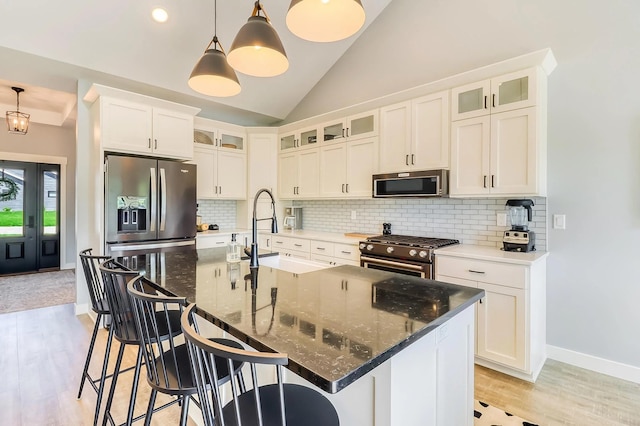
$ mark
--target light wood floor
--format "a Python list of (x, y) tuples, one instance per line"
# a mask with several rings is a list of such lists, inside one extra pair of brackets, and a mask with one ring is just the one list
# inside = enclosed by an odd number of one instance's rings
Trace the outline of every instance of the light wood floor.
[[(45, 425), (75, 426), (92, 425), (97, 393), (86, 383), (81, 400), (76, 399), (81, 374), (94, 322), (86, 315), (75, 317), (72, 304), (70, 304), (0, 315), (0, 425), (23, 426)], [(125, 421), (133, 375), (132, 370), (120, 376), (112, 410), (115, 421), (121, 423)], [(177, 404), (153, 415), (152, 425), (178, 425), (180, 410)], [(99, 333), (90, 370), (93, 377), (99, 377), (107, 332), (102, 328)], [(145, 413), (150, 392), (143, 366), (136, 402), (135, 415)], [(127, 349), (122, 366), (135, 364), (136, 351)], [(109, 371), (113, 369), (119, 344), (114, 340)], [(156, 406), (170, 400), (159, 394)], [(107, 401), (104, 396), (102, 407)]]
[(480, 366), (475, 365), (475, 398), (518, 416), (528, 421), (542, 425), (570, 425), (589, 426), (640, 425), (640, 385), (583, 369), (553, 360), (547, 360), (535, 384), (529, 383)]
[[(52, 425), (88, 425), (92, 423), (96, 394), (90, 386), (86, 384), (81, 400), (75, 398), (93, 324), (87, 315), (75, 317), (72, 304), (40, 309), (0, 315), (0, 424), (13, 426)], [(475, 398), (542, 425), (640, 425), (640, 385), (635, 384), (549, 360), (534, 385), (476, 365)], [(132, 371), (119, 378), (117, 394), (112, 413), (118, 423), (125, 420), (132, 377)], [(152, 424), (157, 425), (178, 424), (179, 410), (177, 405), (154, 414)], [(149, 388), (142, 373), (136, 406), (136, 415), (144, 412), (148, 399)], [(95, 354), (104, 353), (106, 330), (100, 330)], [(100, 369), (100, 355), (95, 355), (90, 371), (96, 377)], [(129, 349), (123, 365), (133, 365), (136, 353)], [(116, 355), (117, 343), (111, 352)]]

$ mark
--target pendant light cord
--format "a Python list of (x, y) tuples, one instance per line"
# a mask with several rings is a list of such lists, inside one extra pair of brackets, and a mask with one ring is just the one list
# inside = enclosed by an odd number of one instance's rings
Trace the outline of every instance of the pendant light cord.
[(219, 42), (217, 36), (217, 0), (214, 0), (214, 34), (213, 38), (210, 43), (206, 46), (205, 53), (213, 44), (213, 49), (221, 51), (226, 57), (226, 54), (222, 46)]
[(259, 1), (255, 1), (254, 8), (251, 16), (260, 16), (260, 12), (262, 12), (263, 13), (265, 18), (268, 23), (271, 23), (270, 19), (268, 15), (262, 6)]

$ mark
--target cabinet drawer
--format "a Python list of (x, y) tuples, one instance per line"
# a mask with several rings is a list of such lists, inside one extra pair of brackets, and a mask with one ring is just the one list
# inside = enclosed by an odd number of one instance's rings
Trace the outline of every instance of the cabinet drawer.
[(310, 244), (309, 240), (303, 239), (292, 238), (284, 237), (279, 237), (273, 236), (273, 250), (278, 251), (278, 249), (283, 249), (296, 251), (300, 251), (304, 252), (309, 253), (310, 249)]
[(359, 261), (360, 253), (358, 249), (357, 245), (353, 245), (336, 243), (334, 245), (334, 257), (347, 260), (354, 261)]
[(311, 247), (311, 253), (326, 256), (334, 256), (334, 243), (327, 242), (321, 241), (311, 241), (310, 245)]
[(312, 252), (310, 259), (313, 260), (331, 265), (335, 265), (338, 264), (337, 261), (338, 259), (335, 258), (330, 256), (327, 256), (320, 254)]
[(443, 275), (475, 281), (496, 284), (516, 288), (527, 288), (527, 267), (525, 266), (468, 259), (445, 257), (438, 256), (436, 259), (436, 274)]
[(231, 240), (231, 235), (226, 235), (222, 236), (196, 236), (196, 249), (203, 249), (217, 247), (223, 247), (227, 245)]

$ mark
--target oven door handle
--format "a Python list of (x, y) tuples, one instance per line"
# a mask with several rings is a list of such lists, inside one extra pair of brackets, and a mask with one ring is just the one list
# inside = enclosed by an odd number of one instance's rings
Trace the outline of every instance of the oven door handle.
[(420, 272), (423, 270), (423, 267), (415, 265), (387, 260), (380, 259), (363, 256), (361, 256), (361, 262), (365, 262), (381, 264), (390, 266), (394, 266), (399, 268), (413, 270)]

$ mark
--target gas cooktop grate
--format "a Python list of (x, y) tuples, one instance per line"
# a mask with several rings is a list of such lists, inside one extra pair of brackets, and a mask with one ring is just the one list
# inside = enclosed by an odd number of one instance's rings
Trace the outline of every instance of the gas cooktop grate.
[(459, 243), (459, 241), (454, 239), (435, 238), (400, 235), (395, 235), (381, 235), (367, 238), (367, 241), (372, 242), (405, 246), (425, 248), (438, 248)]

